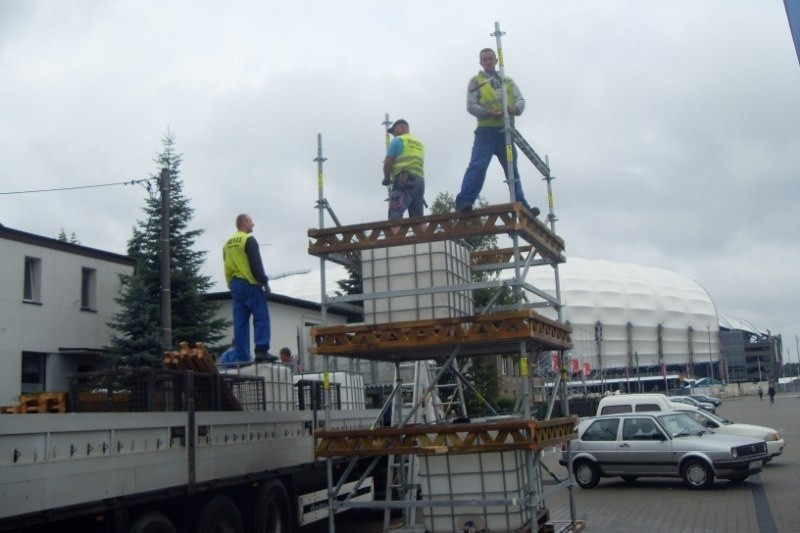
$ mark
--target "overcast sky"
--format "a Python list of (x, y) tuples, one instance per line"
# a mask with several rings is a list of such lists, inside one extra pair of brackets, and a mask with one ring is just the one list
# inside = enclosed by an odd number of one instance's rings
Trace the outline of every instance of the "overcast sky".
[[(465, 112), (465, 84), (478, 70), (478, 50), (495, 46), (494, 23), (501, 23), (506, 73), (516, 79), (528, 103), (516, 126), (552, 167), (558, 233), (565, 239), (568, 256), (636, 263), (681, 272), (705, 286), (720, 311), (783, 335), (791, 360), (797, 360), (795, 336), (800, 334), (799, 277), (800, 72), (782, 0), (605, 0), (485, 2), (454, 0), (397, 3), (340, 0), (335, 2), (88, 0), (2, 0), (0, 14), (0, 224), (55, 238), (62, 228), (88, 246), (125, 254), (132, 227), (141, 217), (146, 191), (139, 185), (29, 194), (7, 194), (18, 191), (114, 183), (157, 175), (154, 159), (168, 130), (174, 134), (187, 196), (196, 210), (193, 227), (206, 230), (197, 247), (210, 253), (204, 274), (221, 281), (220, 249), (240, 211), (251, 213), (269, 275), (319, 266), (317, 259), (307, 255), (307, 228), (317, 227), (317, 133), (323, 136), (325, 196), (344, 225), (385, 219), (385, 189), (381, 186), (385, 114), (410, 121), (411, 131), (426, 143), (427, 201), (441, 191), (457, 192), (469, 158), (475, 119)], [(520, 168), (527, 197), (532, 205), (546, 206), (545, 184), (526, 160)], [(483, 193), (491, 204), (509, 200), (499, 164), (493, 163)]]

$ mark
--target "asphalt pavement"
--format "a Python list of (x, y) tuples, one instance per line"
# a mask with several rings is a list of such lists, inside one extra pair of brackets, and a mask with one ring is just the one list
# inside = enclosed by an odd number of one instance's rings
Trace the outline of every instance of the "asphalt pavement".
[[(693, 491), (685, 488), (679, 478), (642, 478), (628, 484), (619, 478), (603, 478), (595, 489), (574, 488), (576, 518), (585, 522), (584, 532), (636, 531), (682, 533), (787, 533), (800, 532), (800, 415), (800, 396), (797, 392), (778, 394), (773, 406), (766, 397), (761, 401), (755, 396), (726, 399), (716, 412), (722, 416), (737, 422), (763, 425), (779, 430), (786, 443), (784, 453), (764, 466), (761, 472), (738, 484), (717, 480), (709, 491)], [(565, 491), (547, 500), (552, 521), (567, 521), (570, 516), (568, 492)], [(543, 461), (557, 475), (566, 476), (566, 469), (558, 464), (558, 453), (552, 452), (544, 454)]]

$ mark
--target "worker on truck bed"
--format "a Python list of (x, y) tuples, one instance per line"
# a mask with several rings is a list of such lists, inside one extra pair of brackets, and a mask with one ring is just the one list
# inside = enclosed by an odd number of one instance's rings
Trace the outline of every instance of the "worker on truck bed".
[(513, 179), (516, 201), (520, 202), (536, 216), (540, 210), (527, 204), (520, 182), (517, 161), (517, 151), (512, 142), (513, 169), (514, 177), (508, 176), (504, 122), (502, 86), (504, 80), (507, 97), (508, 112), (512, 120), (523, 113), (525, 106), (525, 101), (518, 87), (511, 78), (505, 77), (503, 81), (496, 70), (497, 58), (493, 49), (486, 48), (479, 52), (479, 62), (483, 70), (469, 81), (467, 93), (467, 111), (477, 118), (477, 128), (474, 133), (474, 141), (470, 161), (462, 181), (461, 190), (456, 197), (455, 203), (456, 211), (467, 212), (472, 210), (473, 204), (478, 197), (484, 184), (487, 170), (493, 155), (501, 162), (507, 180)]
[(256, 361), (276, 361), (277, 357), (269, 353), (271, 334), (269, 313), (266, 301), (270, 293), (269, 282), (264, 270), (258, 243), (252, 234), (254, 223), (248, 214), (239, 214), (236, 219), (236, 233), (226, 241), (223, 250), (225, 277), (231, 293), (235, 345), (237, 353), (237, 361), (251, 361), (249, 350), (250, 345), (249, 322), (252, 315), (253, 323)]
[(390, 220), (403, 218), (404, 212), (408, 211), (409, 217), (423, 216), (425, 183), (424, 176), (424, 148), (423, 143), (409, 133), (409, 126), (407, 121), (399, 118), (388, 130), (394, 137), (387, 149), (387, 153), (383, 165), (384, 178), (382, 183), (385, 187), (391, 185), (388, 214)]

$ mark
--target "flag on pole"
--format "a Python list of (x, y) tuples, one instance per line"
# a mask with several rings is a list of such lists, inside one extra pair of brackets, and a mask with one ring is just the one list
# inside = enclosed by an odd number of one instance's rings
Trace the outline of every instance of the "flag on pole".
[(584, 362), (583, 365), (583, 373), (584, 377), (589, 377), (591, 374), (591, 366), (589, 362)]
[(558, 352), (551, 352), (551, 368), (553, 372), (559, 372), (560, 370), (560, 360)]
[(571, 374), (575, 374), (579, 373), (580, 369), (580, 363), (578, 359), (577, 358), (573, 358), (570, 360), (571, 364)]

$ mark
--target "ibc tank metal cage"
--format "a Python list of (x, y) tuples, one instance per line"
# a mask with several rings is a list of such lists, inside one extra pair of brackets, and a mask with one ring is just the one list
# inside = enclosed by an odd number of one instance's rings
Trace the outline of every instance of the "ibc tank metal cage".
[(263, 411), (266, 407), (264, 378), (259, 377), (204, 373), (159, 369), (142, 368), (123, 370), (75, 374), (69, 375), (69, 399), (72, 412), (154, 412), (187, 411), (190, 407), (190, 400), (194, 401), (194, 411)]

